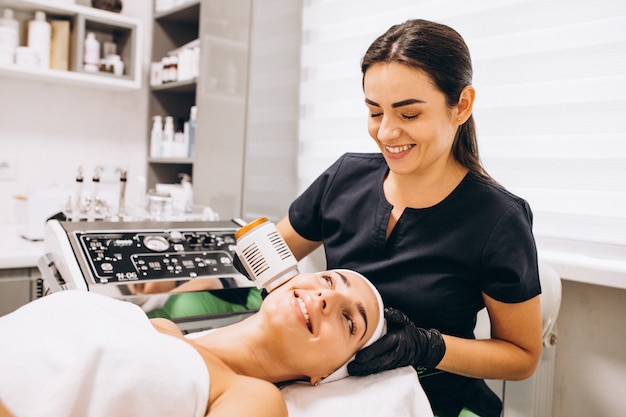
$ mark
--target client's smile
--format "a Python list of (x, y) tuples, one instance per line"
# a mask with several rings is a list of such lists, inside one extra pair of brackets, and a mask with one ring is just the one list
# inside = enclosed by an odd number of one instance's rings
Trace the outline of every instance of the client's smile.
[(304, 317), (305, 322), (308, 329), (312, 334), (312, 327), (310, 321), (310, 317), (308, 312), (306, 306), (305, 302), (296, 294), (296, 299), (300, 308), (301, 311)]

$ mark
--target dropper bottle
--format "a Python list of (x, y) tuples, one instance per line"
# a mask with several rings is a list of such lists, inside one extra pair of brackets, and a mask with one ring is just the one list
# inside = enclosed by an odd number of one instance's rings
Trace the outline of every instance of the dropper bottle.
[(95, 216), (101, 209), (100, 205), (101, 203), (99, 195), (100, 173), (100, 168), (99, 166), (95, 168), (94, 174), (92, 178), (93, 188), (92, 197), (90, 200), (90, 204), (88, 208), (88, 221), (92, 221), (95, 220)]
[(75, 181), (75, 191), (73, 200), (72, 221), (80, 221), (80, 215), (82, 207), (82, 191), (84, 178), (83, 177), (83, 171), (82, 166), (79, 166), (78, 169)]
[(120, 169), (120, 189), (118, 209), (118, 218), (122, 221), (125, 214), (125, 199), (127, 179), (127, 171), (123, 169)]

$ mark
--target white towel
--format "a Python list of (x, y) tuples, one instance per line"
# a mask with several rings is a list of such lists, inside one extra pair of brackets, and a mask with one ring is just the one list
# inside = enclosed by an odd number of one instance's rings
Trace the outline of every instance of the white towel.
[(0, 319), (0, 400), (17, 417), (159, 417), (204, 416), (209, 393), (209, 376), (204, 362), (198, 352), (183, 341), (156, 331), (140, 308), (130, 303), (85, 291), (65, 291), (49, 295), (26, 305)]
[(420, 384), (415, 370), (411, 367), (405, 367), (364, 377), (350, 377), (329, 383), (316, 386), (300, 383), (287, 386), (282, 389), (282, 393), (286, 401), (290, 417), (317, 417), (321, 416), (338, 417), (433, 417), (433, 413), (428, 400)]

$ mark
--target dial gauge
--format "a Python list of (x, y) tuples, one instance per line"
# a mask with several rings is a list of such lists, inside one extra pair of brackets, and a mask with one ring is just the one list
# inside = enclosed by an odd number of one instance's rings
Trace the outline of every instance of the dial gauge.
[(144, 246), (149, 249), (156, 252), (163, 252), (169, 248), (169, 242), (162, 236), (146, 236), (143, 241)]

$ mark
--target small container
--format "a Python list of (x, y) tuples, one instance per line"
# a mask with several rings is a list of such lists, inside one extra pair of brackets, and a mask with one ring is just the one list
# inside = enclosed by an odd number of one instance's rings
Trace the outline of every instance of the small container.
[(163, 65), (161, 61), (157, 62), (152, 62), (150, 66), (150, 85), (153, 86), (157, 86), (163, 84)]
[(105, 66), (106, 72), (112, 73), (117, 76), (123, 75), (124, 71), (124, 64), (121, 59), (120, 55), (115, 54), (106, 56), (105, 61)]
[(15, 64), (23, 67), (34, 68), (40, 68), (40, 62), (39, 53), (36, 49), (29, 47), (23, 46), (16, 48), (15, 59)]
[(170, 77), (170, 58), (167, 56), (161, 59), (161, 83), (166, 83), (171, 81), (169, 77)]
[(153, 118), (153, 124), (151, 132), (150, 151), (150, 156), (153, 158), (158, 158), (162, 156), (162, 146), (163, 124), (162, 117), (159, 115), (155, 115)]
[(179, 80), (178, 75), (178, 56), (176, 55), (172, 55), (171, 57), (170, 55), (169, 76), (169, 81), (174, 82), (178, 81)]
[(39, 56), (39, 64), (40, 68), (50, 68), (51, 31), (51, 25), (46, 20), (46, 14), (42, 11), (36, 11), (34, 20), (28, 21), (28, 30), (27, 45), (36, 50)]
[(270, 292), (299, 273), (297, 261), (274, 224), (265, 217), (261, 217), (240, 228), (235, 234), (237, 256), (253, 281), (259, 289), (264, 289)]
[(100, 60), (100, 42), (96, 38), (94, 32), (89, 32), (86, 37), (84, 44), (83, 67), (85, 71), (93, 72), (97, 72), (99, 70)]
[(165, 220), (171, 215), (172, 211), (172, 199), (171, 195), (158, 193), (154, 190), (150, 190), (148, 194), (148, 205), (147, 209), (150, 220)]
[(186, 158), (188, 151), (188, 141), (186, 136), (183, 131), (179, 131), (181, 130), (175, 132), (174, 136), (172, 153), (172, 157), (179, 158)]
[(161, 147), (162, 151), (162, 157), (169, 158), (173, 157), (174, 136), (175, 132), (174, 128), (173, 117), (168, 115), (165, 119), (165, 123), (163, 128), (162, 143)]
[(9, 50), (4, 50), (0, 48), (0, 64), (13, 64), (15, 60), (15, 54), (8, 51)]

